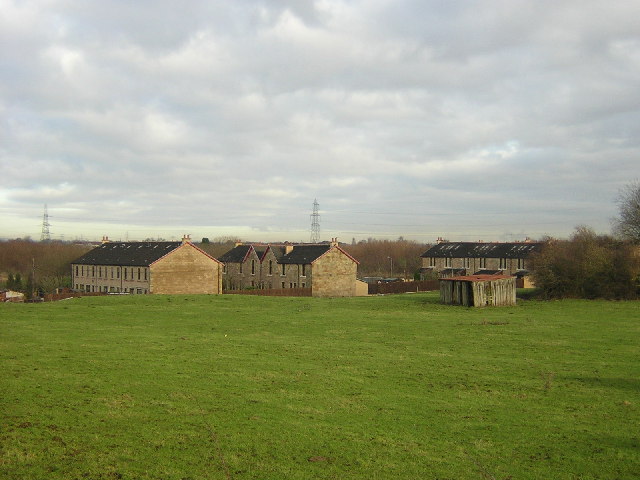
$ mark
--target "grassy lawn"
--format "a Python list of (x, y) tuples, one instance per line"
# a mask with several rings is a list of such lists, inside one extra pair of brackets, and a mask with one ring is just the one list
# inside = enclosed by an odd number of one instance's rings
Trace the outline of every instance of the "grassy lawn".
[(83, 298), (48, 304), (0, 306), (0, 479), (623, 479), (640, 478), (640, 303), (595, 301), (521, 302), (517, 307), (477, 309), (439, 305), (436, 294), (410, 294), (384, 297), (336, 299), (217, 296), (147, 296)]

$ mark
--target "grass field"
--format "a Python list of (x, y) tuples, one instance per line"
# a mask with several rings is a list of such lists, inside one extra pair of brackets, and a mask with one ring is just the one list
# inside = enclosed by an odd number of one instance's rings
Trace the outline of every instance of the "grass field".
[(595, 301), (521, 302), (516, 307), (475, 309), (439, 305), (436, 294), (408, 294), (382, 297), (337, 299), (218, 296), (146, 296), (81, 298), (51, 304), (0, 305), (0, 479), (640, 479), (640, 303)]

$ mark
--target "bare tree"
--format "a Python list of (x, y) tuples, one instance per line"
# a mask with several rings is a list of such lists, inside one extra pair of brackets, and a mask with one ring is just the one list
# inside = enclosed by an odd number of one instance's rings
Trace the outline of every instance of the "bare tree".
[(640, 242), (640, 181), (635, 181), (623, 188), (618, 195), (617, 203), (619, 208), (619, 217), (614, 219), (614, 233), (623, 238), (636, 242)]

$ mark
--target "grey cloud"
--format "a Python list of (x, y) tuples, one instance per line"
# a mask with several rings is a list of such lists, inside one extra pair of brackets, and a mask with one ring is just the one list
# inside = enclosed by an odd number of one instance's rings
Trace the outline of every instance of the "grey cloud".
[[(502, 1), (487, 0), (471, 5), (449, 2), (388, 1), (256, 2), (192, 2), (177, 9), (173, 2), (54, 2), (50, 6), (9, 2), (0, 25), (2, 48), (0, 92), (0, 163), (11, 175), (0, 188), (0, 211), (37, 212), (43, 203), (75, 214), (76, 222), (89, 218), (111, 225), (228, 225), (268, 232), (306, 230), (312, 199), (317, 197), (338, 229), (358, 223), (366, 210), (373, 218), (356, 229), (365, 236), (403, 232), (401, 225), (431, 224), (428, 230), (409, 228), (426, 238), (441, 227), (464, 235), (463, 222), (473, 225), (473, 212), (480, 201), (498, 217), (487, 225), (512, 224), (511, 232), (535, 217), (529, 232), (566, 234), (577, 217), (602, 229), (608, 226), (616, 190), (637, 172), (640, 58), (638, 54), (640, 9), (635, 2), (619, 2), (615, 8), (603, 8), (601, 2)], [(533, 215), (537, 205), (545, 213)]]

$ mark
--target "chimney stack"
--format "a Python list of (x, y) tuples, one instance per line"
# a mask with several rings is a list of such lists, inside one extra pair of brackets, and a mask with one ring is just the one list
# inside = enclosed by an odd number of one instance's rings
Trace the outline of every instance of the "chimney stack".
[(109, 241), (108, 236), (104, 235), (103, 235), (101, 243), (104, 244), (111, 242)]
[(189, 234), (185, 234), (182, 239), (182, 244), (189, 243), (191, 243), (191, 239)]
[(285, 248), (285, 255), (286, 255), (292, 252), (294, 248), (294, 245), (290, 244), (289, 242), (285, 242), (284, 246)]

